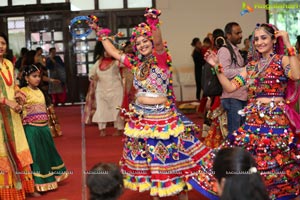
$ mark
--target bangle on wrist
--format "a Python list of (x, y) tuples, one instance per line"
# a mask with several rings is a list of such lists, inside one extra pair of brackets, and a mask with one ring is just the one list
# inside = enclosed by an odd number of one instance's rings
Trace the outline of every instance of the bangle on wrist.
[(287, 55), (290, 56), (296, 56), (296, 52), (295, 47), (288, 47), (290, 48), (286, 48), (287, 52)]
[(217, 64), (219, 65), (214, 66), (215, 73), (218, 74), (223, 73), (223, 68), (221, 64)]
[(110, 37), (107, 36), (100, 36), (99, 38), (98, 36), (98, 41), (104, 41)]

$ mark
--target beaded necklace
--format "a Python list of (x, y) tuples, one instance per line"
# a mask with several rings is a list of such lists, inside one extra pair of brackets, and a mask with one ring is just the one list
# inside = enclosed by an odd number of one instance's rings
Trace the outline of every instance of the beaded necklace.
[[(1, 65), (0, 72), (2, 77), (7, 85), (7, 86), (11, 86), (13, 82), (12, 76), (10, 72), (9, 68), (4, 60), (2, 62), (2, 66)], [(6, 77), (2, 70), (3, 65), (4, 66), (5, 66), (7, 71), (8, 71), (9, 80), (7, 77)]]
[(248, 83), (248, 85), (253, 85), (256, 79), (260, 74), (260, 73), (266, 69), (272, 61), (274, 59), (275, 55), (275, 54), (273, 55), (266, 60), (267, 59), (260, 59), (260, 61), (256, 63), (255, 68), (249, 76)]

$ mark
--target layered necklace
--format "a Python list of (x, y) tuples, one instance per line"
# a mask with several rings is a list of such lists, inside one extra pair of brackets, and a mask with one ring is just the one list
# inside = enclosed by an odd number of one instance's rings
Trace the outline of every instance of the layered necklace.
[[(0, 68), (0, 71), (1, 75), (5, 82), (7, 86), (11, 86), (13, 82), (12, 74), (10, 72), (9, 68), (4, 60), (3, 59), (2, 64)], [(8, 79), (3, 72), (3, 69), (4, 65), (8, 73)]]
[(255, 81), (255, 80), (261, 73), (262, 72), (268, 67), (274, 58), (275, 56), (275, 54), (271, 54), (269, 58), (260, 58), (260, 60), (256, 63), (255, 67), (252, 72), (249, 76), (248, 83), (248, 85), (253, 85)]

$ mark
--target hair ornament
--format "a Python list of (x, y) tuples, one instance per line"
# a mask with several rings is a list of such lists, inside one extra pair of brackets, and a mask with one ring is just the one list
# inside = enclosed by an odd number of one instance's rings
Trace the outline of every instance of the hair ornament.
[(39, 72), (40, 72), (40, 70), (36, 65), (32, 64), (33, 67)]
[(252, 174), (257, 173), (257, 171), (258, 171), (256, 167), (252, 167), (249, 169), (249, 173)]
[(136, 42), (137, 37), (142, 36), (146, 37), (150, 40), (152, 41), (153, 39), (151, 29), (146, 23), (143, 22), (141, 23), (137, 26), (134, 28), (133, 29), (132, 34), (130, 40), (131, 44), (132, 42), (132, 46), (133, 46), (135, 51), (136, 51), (135, 44), (135, 40)]
[(23, 72), (24, 76), (28, 76), (32, 73), (38, 71), (40, 74), (40, 70), (36, 65), (32, 64), (31, 65), (25, 66), (24, 71)]

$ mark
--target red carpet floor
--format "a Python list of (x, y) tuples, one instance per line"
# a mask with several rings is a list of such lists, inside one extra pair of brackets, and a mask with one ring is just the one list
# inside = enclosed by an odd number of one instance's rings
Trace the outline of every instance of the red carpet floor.
[[(108, 128), (108, 135), (104, 137), (100, 137), (98, 128), (96, 125), (86, 126), (82, 126), (81, 121), (81, 106), (70, 106), (68, 107), (56, 107), (56, 112), (63, 131), (63, 136), (55, 138), (54, 139), (56, 146), (70, 174), (68, 179), (59, 184), (59, 188), (55, 191), (43, 193), (41, 197), (27, 198), (31, 200), (35, 199), (48, 200), (84, 200), (88, 199), (88, 190), (85, 185), (85, 171), (90, 169), (93, 165), (99, 162), (107, 162), (118, 163), (122, 152), (122, 136), (114, 136), (110, 135), (114, 132), (113, 128)], [(128, 190), (125, 190), (121, 197), (118, 199), (123, 200), (152, 200), (148, 192), (141, 193)], [(189, 200), (208, 200), (194, 190), (193, 190), (189, 192)], [(187, 115), (192, 120), (200, 124), (200, 118), (195, 115)], [(166, 198), (162, 198), (162, 200), (174, 200), (179, 198), (173, 197)], [(82, 134), (86, 135), (83, 140)]]

